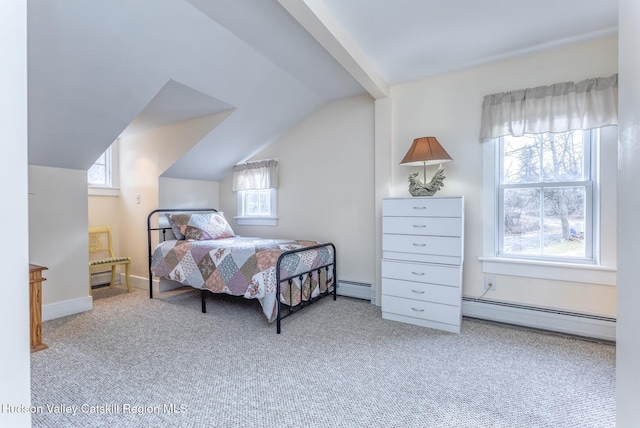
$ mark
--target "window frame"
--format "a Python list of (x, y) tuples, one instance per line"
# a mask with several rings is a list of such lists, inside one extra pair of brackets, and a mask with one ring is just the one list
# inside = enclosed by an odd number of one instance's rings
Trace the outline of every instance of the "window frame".
[[(539, 181), (528, 183), (504, 183), (502, 179), (504, 170), (504, 137), (495, 138), (493, 143), (497, 145), (497, 174), (496, 187), (498, 210), (495, 227), (496, 235), (495, 239), (496, 247), (495, 253), (497, 257), (538, 261), (565, 262), (583, 264), (599, 264), (598, 256), (599, 252), (595, 251), (595, 243), (599, 242), (599, 226), (598, 215), (599, 211), (598, 172), (599, 145), (600, 135), (599, 128), (590, 130), (583, 130), (583, 144), (584, 156), (583, 161), (584, 179), (572, 181), (552, 181), (546, 180), (541, 176)], [(537, 255), (506, 253), (504, 251), (505, 226), (504, 217), (504, 193), (506, 189), (539, 189), (542, 196), (545, 189), (560, 187), (583, 187), (585, 191), (585, 257), (554, 256), (541, 254)], [(541, 221), (544, 215), (544, 198), (542, 198), (540, 217)], [(542, 247), (544, 239), (540, 239)]]
[(105, 177), (107, 177), (107, 184), (90, 184), (87, 179), (88, 194), (92, 196), (119, 196), (119, 154), (118, 139), (114, 143), (105, 150)]
[[(278, 218), (277, 215), (277, 188), (271, 188), (269, 189), (262, 189), (240, 190), (236, 192), (237, 204), (237, 214), (234, 218), (239, 226), (240, 225), (276, 226)], [(250, 215), (245, 212), (245, 208), (246, 194), (249, 192), (258, 192), (268, 190), (270, 194), (270, 213), (266, 215)]]
[[(615, 219), (617, 215), (616, 190), (617, 184), (617, 126), (600, 127), (600, 140), (592, 164), (596, 174), (592, 176), (595, 186), (594, 190), (599, 196), (593, 207), (595, 214), (592, 221), (600, 230), (593, 242), (594, 263), (575, 263), (571, 261), (561, 261), (505, 257), (498, 255), (496, 220), (498, 213), (498, 201), (497, 184), (500, 178), (498, 164), (500, 154), (495, 140), (482, 140), (483, 158), (483, 186), (481, 227), (483, 231), (482, 246), (482, 256), (478, 257), (484, 274), (508, 275), (512, 276), (615, 286), (617, 281), (617, 244)], [(609, 192), (604, 192), (600, 189), (614, 189)]]

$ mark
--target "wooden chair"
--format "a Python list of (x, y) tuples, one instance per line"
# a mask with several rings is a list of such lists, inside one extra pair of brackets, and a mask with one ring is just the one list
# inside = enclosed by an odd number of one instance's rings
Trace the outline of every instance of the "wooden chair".
[(112, 241), (111, 232), (109, 226), (101, 226), (97, 227), (91, 227), (88, 229), (89, 237), (89, 287), (90, 293), (92, 296), (91, 277), (92, 272), (100, 268), (111, 267), (111, 275), (110, 288), (115, 283), (116, 269), (117, 265), (125, 265), (125, 271), (126, 283), (128, 292), (131, 292), (130, 281), (130, 265), (131, 261), (130, 257), (121, 257), (115, 256), (112, 247)]

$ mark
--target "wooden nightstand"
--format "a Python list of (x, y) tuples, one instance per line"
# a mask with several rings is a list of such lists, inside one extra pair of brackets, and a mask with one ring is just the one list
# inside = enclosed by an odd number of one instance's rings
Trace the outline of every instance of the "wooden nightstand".
[(30, 336), (31, 352), (35, 352), (46, 348), (49, 346), (42, 342), (42, 292), (41, 285), (46, 279), (42, 277), (42, 271), (49, 269), (46, 267), (30, 264), (29, 266), (30, 276), (29, 280), (30, 286)]

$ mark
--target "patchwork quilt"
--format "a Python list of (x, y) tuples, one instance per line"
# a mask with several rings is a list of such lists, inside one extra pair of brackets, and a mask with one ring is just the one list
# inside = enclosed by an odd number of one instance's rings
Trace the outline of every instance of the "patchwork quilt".
[[(276, 266), (279, 256), (284, 252), (299, 248), (317, 245), (316, 241), (301, 241), (278, 239), (261, 239), (235, 236), (231, 238), (199, 241), (195, 240), (170, 240), (160, 243), (153, 252), (151, 270), (155, 276), (168, 278), (199, 289), (205, 288), (215, 293), (224, 293), (252, 299), (258, 299), (269, 322), (277, 318), (276, 293)], [(331, 267), (328, 271), (323, 268), (320, 274), (316, 271), (309, 275), (299, 275), (312, 269), (331, 263), (334, 257), (330, 245), (320, 248), (286, 255), (281, 263), (281, 279), (296, 275), (292, 282), (282, 281), (279, 301), (289, 305), (296, 305), (327, 290), (333, 283), (333, 273)]]

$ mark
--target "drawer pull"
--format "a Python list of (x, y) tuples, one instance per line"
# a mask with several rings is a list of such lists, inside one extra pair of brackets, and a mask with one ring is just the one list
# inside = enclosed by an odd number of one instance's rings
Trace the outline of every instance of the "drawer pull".
[(412, 310), (416, 312), (424, 312), (424, 309), (422, 309), (411, 307)]
[(412, 290), (414, 289), (410, 290), (414, 293), (419, 294), (425, 294), (425, 291), (417, 290)]
[(413, 209), (416, 209), (423, 210), (427, 208), (424, 206), (414, 206)]
[(427, 245), (424, 243), (413, 243), (413, 246), (423, 247)]
[(413, 272), (412, 270), (412, 274), (416, 275), (420, 275), (421, 276), (426, 274), (423, 272)]
[(424, 228), (427, 226), (425, 225), (413, 225), (414, 228)]

